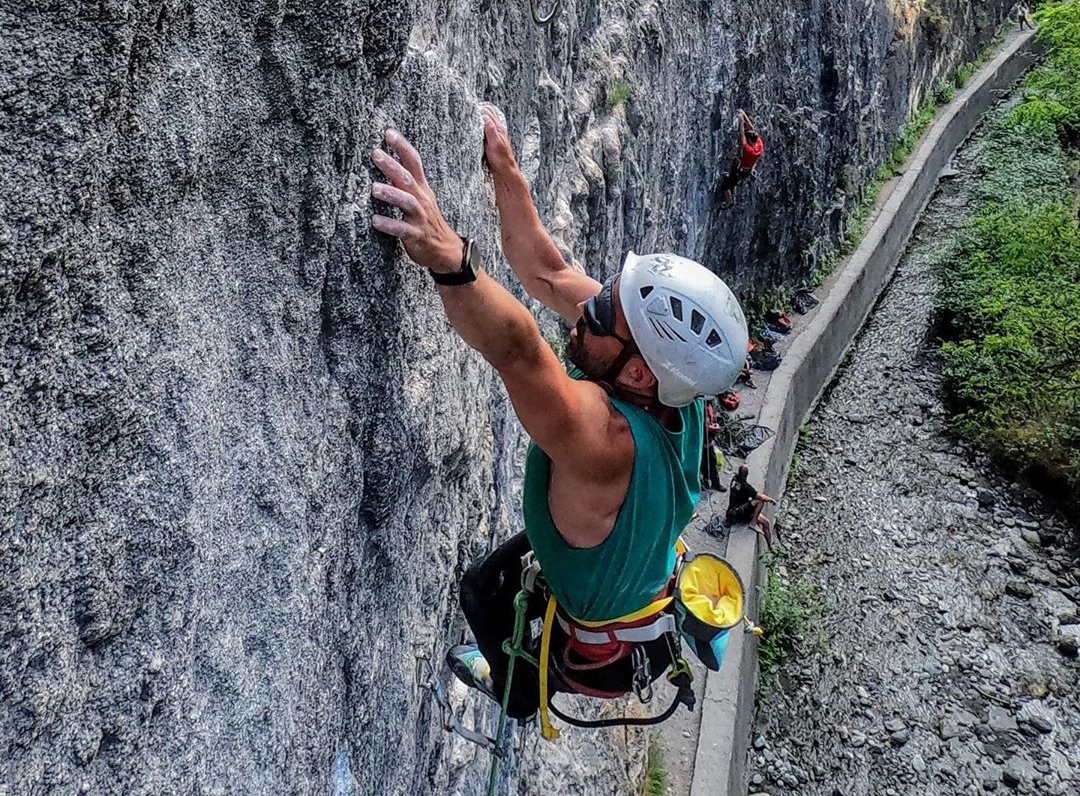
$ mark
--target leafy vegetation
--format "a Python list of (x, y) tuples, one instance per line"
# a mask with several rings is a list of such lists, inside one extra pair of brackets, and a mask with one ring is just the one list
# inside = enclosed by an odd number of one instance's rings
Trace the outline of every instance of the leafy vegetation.
[(1080, 127), (1080, 3), (1054, 4), (1039, 11), (1040, 34), (1048, 42), (1047, 60), (1025, 80), (1023, 101), (995, 122), (978, 160), (980, 211), (946, 259), (937, 302), (940, 313), (946, 384), (957, 411), (954, 424), (961, 433), (979, 441), (1014, 473), (1027, 473), (1037, 485), (1072, 496), (1080, 495), (1080, 233), (1069, 183), (1073, 169), (1065, 146), (1076, 143)]
[(740, 304), (743, 309), (748, 328), (752, 338), (764, 326), (767, 313), (773, 309), (778, 309), (784, 312), (792, 312), (792, 294), (782, 286), (774, 286), (762, 292), (750, 291), (740, 297)]
[(978, 69), (989, 60), (992, 55), (1004, 40), (1007, 34), (1003, 30), (979, 55), (975, 60), (965, 63), (958, 67), (954, 78), (954, 82), (957, 89), (963, 89), (967, 84)]
[[(922, 107), (904, 126), (887, 159), (864, 189), (862, 198), (848, 219), (838, 245), (839, 255), (846, 256), (855, 250), (865, 234), (871, 212), (886, 182), (897, 174), (910, 155), (916, 143), (933, 121), (938, 107), (953, 101), (956, 88), (963, 88), (978, 69), (988, 60), (1003, 38), (999, 36), (973, 61), (962, 64), (957, 70), (954, 80), (955, 86), (947, 82), (940, 83)], [(820, 284), (835, 265), (835, 259), (821, 273), (814, 276), (815, 285)]]
[(661, 750), (655, 740), (650, 739), (648, 748), (643, 796), (666, 796), (667, 790), (667, 775)]
[(955, 96), (956, 92), (956, 85), (951, 82), (941, 82), (936, 88), (933, 95), (934, 101), (937, 105), (949, 104)]
[(759, 648), (759, 660), (763, 681), (767, 678), (772, 670), (788, 656), (795, 653), (806, 644), (808, 637), (814, 634), (814, 628), (825, 612), (823, 600), (814, 587), (805, 581), (785, 582), (774, 568), (770, 568), (763, 593), (760, 622), (764, 632)]
[(798, 431), (798, 438), (790, 462), (786, 482), (789, 487), (798, 481), (800, 475), (801, 453), (809, 443), (813, 435), (813, 430), (809, 424), (803, 424)]
[(1049, 4), (1035, 13), (1039, 24), (1038, 37), (1047, 45), (1047, 56), (1044, 64), (1030, 73), (1024, 81), (1024, 100), (1013, 112), (1010, 122), (1038, 134), (1056, 134), (1067, 144), (1075, 144), (1080, 138), (1080, 4), (1069, 1)]
[(933, 121), (938, 107), (936, 100), (932, 97), (902, 128), (897, 140), (890, 152), (889, 156), (866, 187), (862, 199), (849, 218), (839, 244), (840, 253), (845, 256), (855, 250), (864, 236), (871, 212), (882, 188), (888, 180), (899, 174), (903, 165), (910, 156), (917, 142)]
[(623, 104), (629, 101), (632, 95), (632, 88), (629, 83), (622, 81), (617, 81), (608, 88), (607, 95), (607, 104), (609, 109), (614, 109)]
[(962, 89), (966, 86), (970, 79), (978, 69), (980, 65), (975, 62), (966, 62), (957, 69), (954, 79), (957, 88)]

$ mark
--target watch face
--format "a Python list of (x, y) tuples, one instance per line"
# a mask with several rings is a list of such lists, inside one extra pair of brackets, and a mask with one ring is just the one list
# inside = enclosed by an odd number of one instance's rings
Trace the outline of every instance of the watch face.
[(481, 255), (479, 245), (474, 239), (470, 239), (468, 243), (467, 260), (468, 268), (474, 271), (480, 267), (481, 261)]

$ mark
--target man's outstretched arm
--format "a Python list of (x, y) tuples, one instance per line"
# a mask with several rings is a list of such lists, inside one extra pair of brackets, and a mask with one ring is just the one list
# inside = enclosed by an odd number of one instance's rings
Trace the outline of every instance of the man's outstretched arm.
[[(586, 483), (600, 481), (618, 474), (618, 467), (632, 460), (632, 449), (621, 458), (612, 454), (608, 426), (609, 409), (601, 391), (595, 385), (571, 379), (541, 335), (532, 314), (503, 287), (480, 270), (475, 281), (461, 285), (437, 287), (450, 323), (461, 337), (494, 367), (505, 385), (520, 421), (531, 437), (553, 460), (584, 471)], [(390, 183), (374, 183), (371, 196), (401, 209), (402, 219), (373, 215), (372, 227), (401, 239), (411, 259), (437, 273), (459, 272), (464, 248), (459, 236), (447, 225), (425, 178), (419, 154), (398, 132), (388, 131), (385, 138), (401, 161), (377, 149), (371, 157)]]
[(500, 218), (502, 248), (511, 267), (529, 295), (557, 313), (572, 325), (580, 315), (579, 304), (597, 294), (601, 288), (600, 283), (566, 263), (542, 223), (531, 197), (529, 187), (516, 162), (506, 130), (488, 106), (482, 110), (484, 122), (485, 154), (494, 183), (496, 203)]

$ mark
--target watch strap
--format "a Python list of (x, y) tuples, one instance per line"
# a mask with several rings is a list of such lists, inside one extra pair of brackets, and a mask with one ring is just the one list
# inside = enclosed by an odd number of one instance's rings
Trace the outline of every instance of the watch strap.
[(462, 260), (459, 270), (455, 272), (445, 273), (429, 271), (434, 282), (439, 285), (448, 286), (457, 286), (467, 284), (476, 280), (477, 276), (472, 262), (474, 255), (474, 239), (461, 237), (464, 244)]

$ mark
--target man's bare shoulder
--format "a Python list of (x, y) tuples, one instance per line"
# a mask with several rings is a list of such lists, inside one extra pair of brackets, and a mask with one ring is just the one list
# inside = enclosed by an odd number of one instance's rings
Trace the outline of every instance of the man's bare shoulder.
[(584, 478), (604, 480), (618, 476), (632, 466), (634, 446), (629, 423), (623, 413), (616, 408), (607, 391), (597, 383), (585, 380), (572, 379), (572, 389), (581, 396), (577, 404), (578, 415), (568, 426), (566, 435), (550, 447), (541, 445), (550, 458), (564, 468), (580, 474)]

